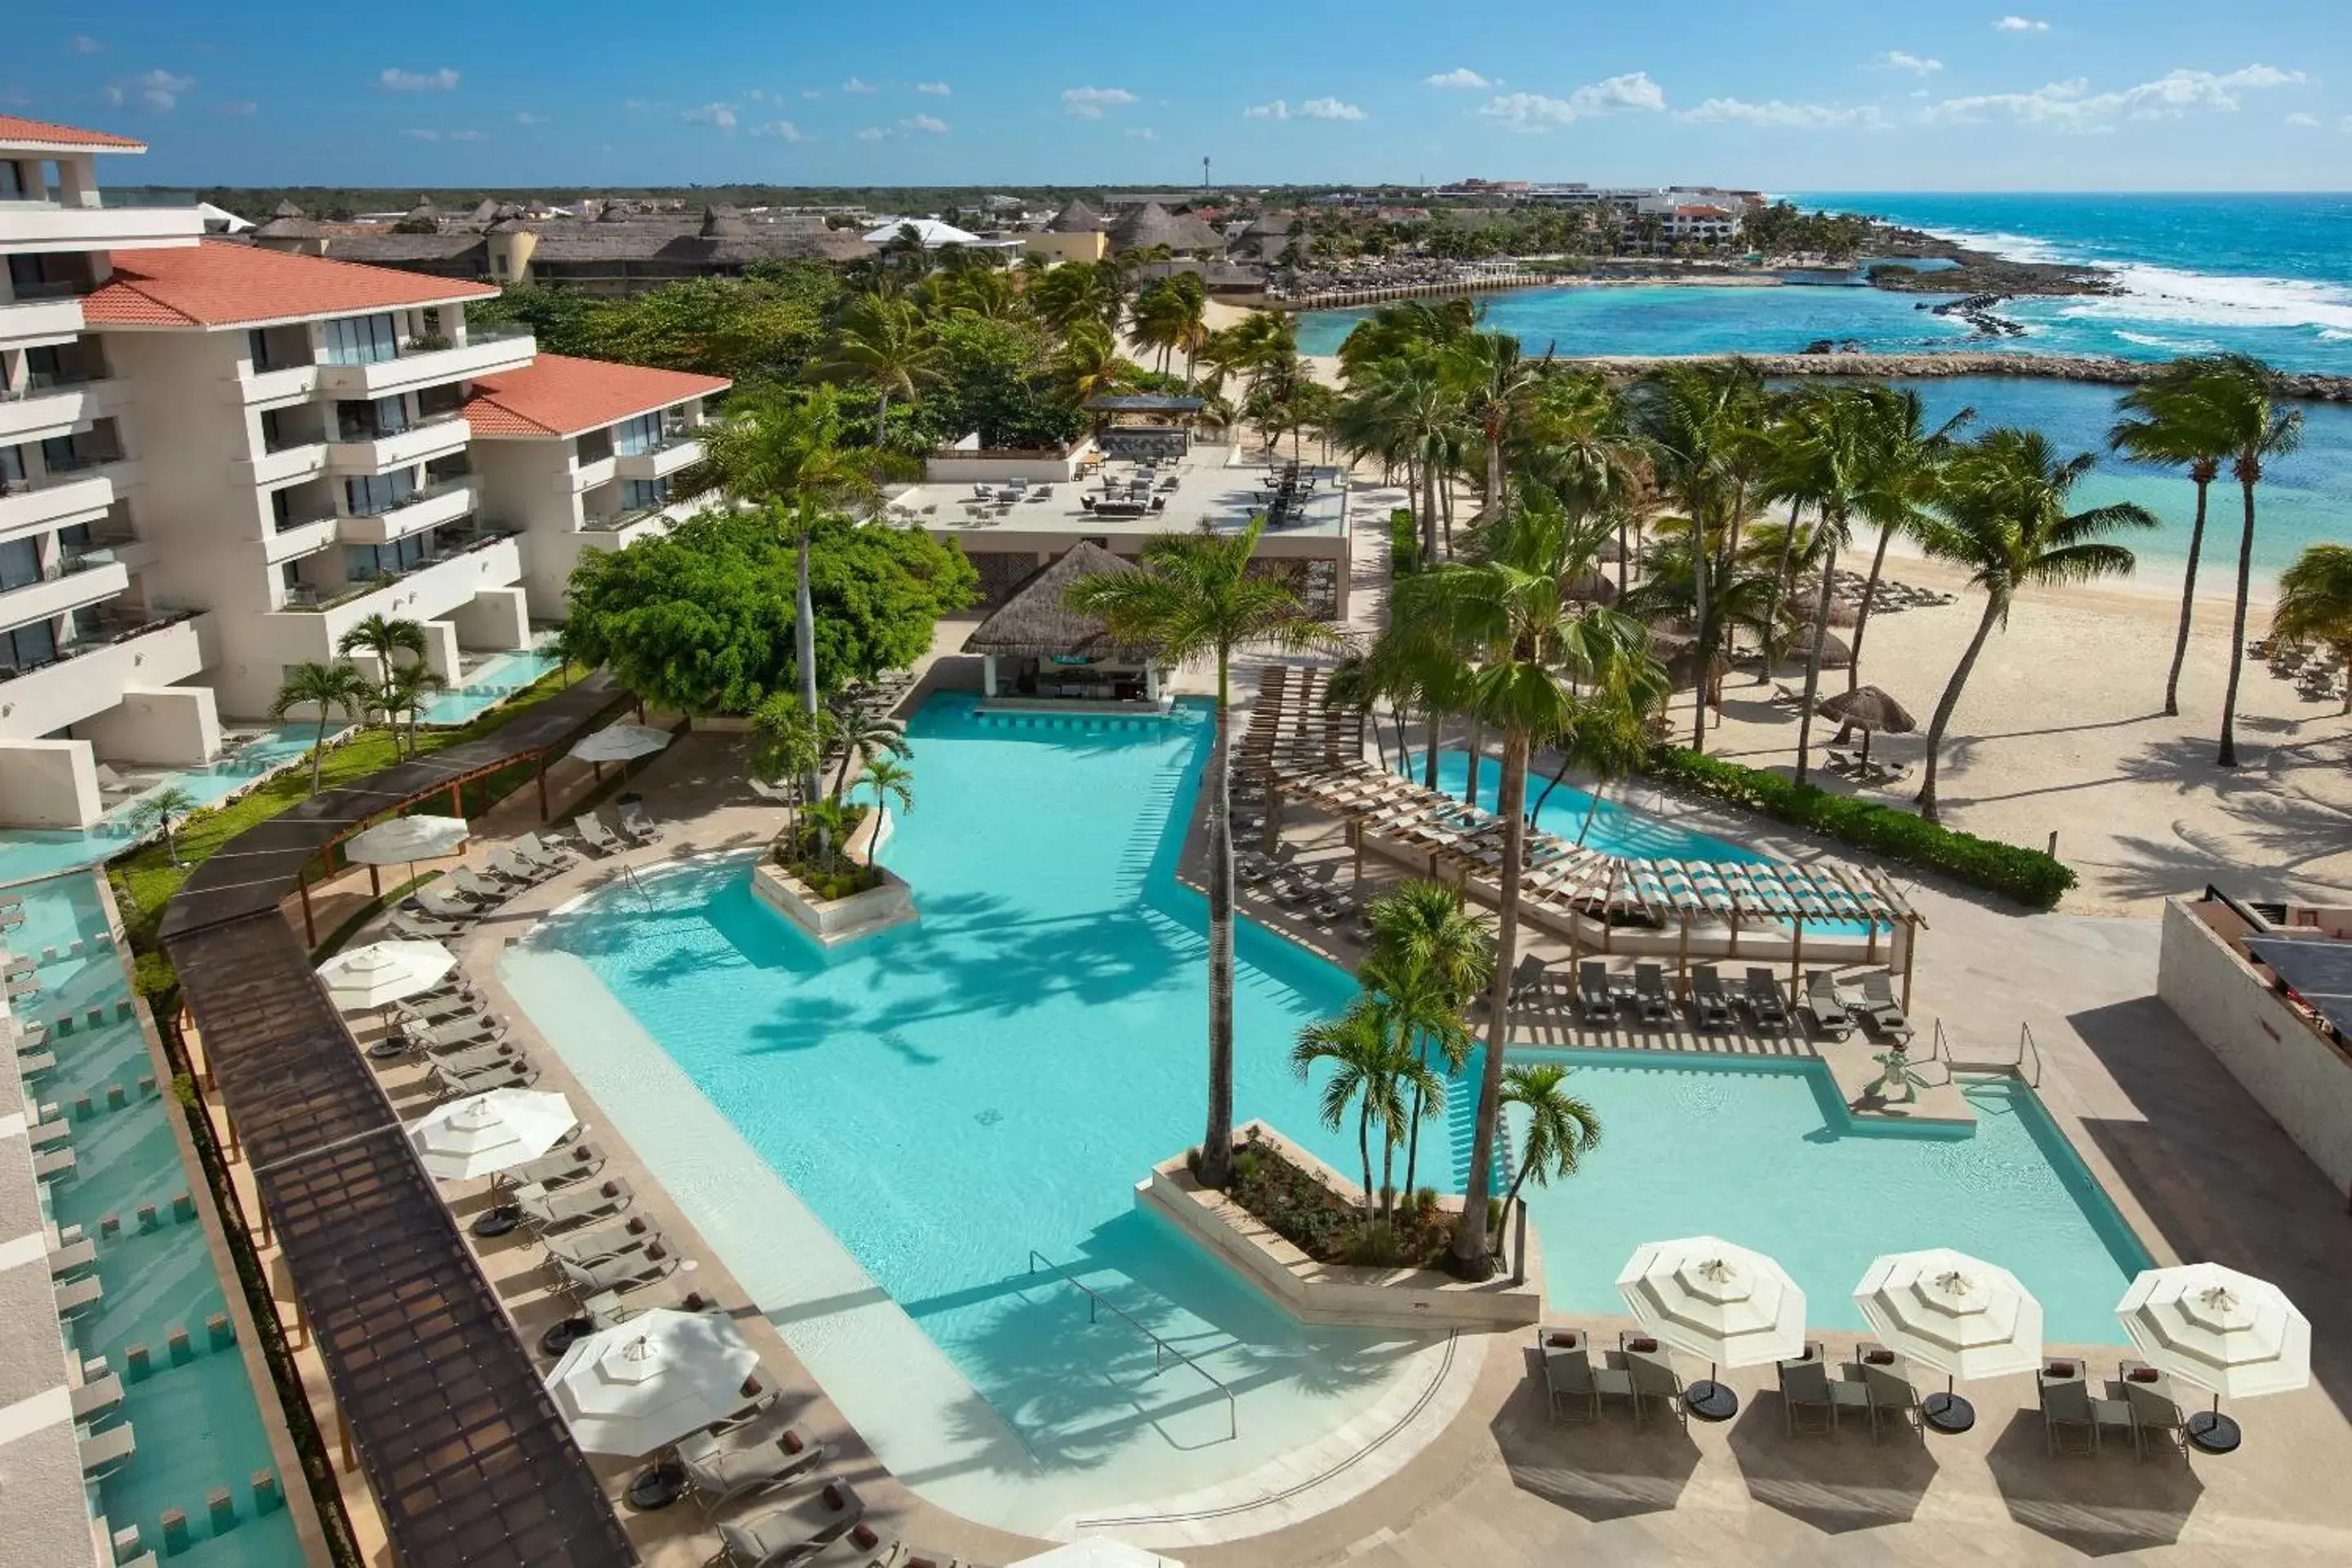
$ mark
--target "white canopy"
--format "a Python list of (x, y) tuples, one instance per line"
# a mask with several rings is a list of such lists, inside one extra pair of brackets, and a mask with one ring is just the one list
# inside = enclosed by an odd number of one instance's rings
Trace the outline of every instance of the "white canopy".
[(1643, 1328), (1671, 1348), (1724, 1367), (1755, 1365), (1796, 1356), (1803, 1352), (1806, 1317), (1803, 1291), (1772, 1258), (1711, 1236), (1643, 1244), (1637, 1247), (1616, 1280), (1619, 1290)]
[(661, 752), (671, 742), (671, 732), (656, 727), (617, 723), (582, 739), (567, 753), (572, 759), (600, 763), (625, 762)]
[(1953, 1377), (1970, 1380), (2020, 1373), (2038, 1367), (2042, 1356), (2042, 1309), (2037, 1300), (2008, 1270), (1948, 1248), (1934, 1248), (1883, 1256), (1874, 1261), (1853, 1295), (1871, 1328), (1897, 1353)]
[(2170, 1377), (2222, 1396), (2243, 1397), (2298, 1390), (2309, 1383), (2310, 1322), (2275, 1285), (2210, 1262), (2145, 1270), (2136, 1278), (2116, 1309), (2128, 1337), (2152, 1365)]
[(542, 1156), (566, 1138), (578, 1121), (565, 1097), (559, 1093), (507, 1088), (451, 1100), (436, 1108), (410, 1128), (410, 1139), (427, 1172), (444, 1180), (467, 1180), (493, 1175)]
[(347, 858), (362, 864), (386, 865), (432, 858), (452, 853), (470, 836), (467, 821), (458, 817), (421, 815), (397, 818), (372, 826), (345, 842), (343, 848)]
[(931, 218), (907, 218), (887, 222), (865, 234), (864, 238), (867, 244), (880, 245), (897, 237), (905, 228), (913, 227), (925, 249), (934, 249), (949, 245), (977, 245), (982, 243), (980, 237), (941, 221)]
[(730, 1318), (657, 1309), (576, 1342), (548, 1376), (546, 1385), (581, 1447), (588, 1452), (635, 1457), (653, 1452), (727, 1415), (744, 1403), (743, 1385), (759, 1365), (759, 1354), (744, 1342)]
[(347, 1010), (362, 1010), (384, 1006), (428, 990), (456, 967), (456, 958), (437, 942), (387, 940), (339, 952), (316, 970), (328, 987), (331, 999), (337, 1007)]

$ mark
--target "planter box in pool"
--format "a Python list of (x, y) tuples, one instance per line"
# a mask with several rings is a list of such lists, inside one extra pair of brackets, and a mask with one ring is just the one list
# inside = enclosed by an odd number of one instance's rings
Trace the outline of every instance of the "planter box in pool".
[(885, 868), (881, 869), (884, 880), (878, 888), (830, 901), (819, 899), (812, 889), (765, 857), (753, 868), (753, 890), (757, 899), (795, 923), (805, 934), (829, 948), (917, 920), (909, 885)]
[[(1171, 1220), (1195, 1240), (1221, 1258), (1303, 1322), (1361, 1327), (1492, 1330), (1531, 1325), (1542, 1315), (1544, 1297), (1541, 1258), (1530, 1228), (1526, 1282), (1514, 1286), (1506, 1272), (1486, 1282), (1466, 1282), (1438, 1270), (1335, 1265), (1317, 1262), (1224, 1194), (1201, 1187), (1181, 1154), (1160, 1164), (1136, 1189), (1137, 1201)], [(1339, 1194), (1360, 1203), (1360, 1187), (1259, 1121), (1240, 1129), (1237, 1141), (1255, 1139), (1301, 1170), (1318, 1176)], [(1439, 1200), (1458, 1211), (1460, 1199)]]

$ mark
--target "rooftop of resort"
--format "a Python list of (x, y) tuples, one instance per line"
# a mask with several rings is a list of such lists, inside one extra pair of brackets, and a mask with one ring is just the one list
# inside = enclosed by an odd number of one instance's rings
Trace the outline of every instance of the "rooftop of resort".
[(189, 247), (122, 252), (113, 258), (111, 278), (81, 301), (86, 321), (107, 329), (234, 327), (496, 297), (497, 288), (471, 281), (433, 281), (410, 274), (308, 257), (289, 256), (215, 239)]
[[(1064, 539), (1208, 527), (1222, 531), (1239, 531), (1256, 516), (1267, 517), (1267, 535), (1339, 539), (1348, 531), (1349, 489), (1344, 469), (1308, 463), (1293, 473), (1244, 458), (1240, 447), (1179, 443), (1150, 460), (1107, 458), (1082, 448), (1075, 459), (1041, 452), (1027, 473), (1015, 457), (988, 453), (993, 471), (987, 479), (936, 479), (894, 492), (889, 500), (894, 516), (919, 518), (925, 527), (975, 534), (988, 531)], [(1080, 477), (1056, 479), (1076, 462)], [(998, 548), (974, 541), (971, 549)]]
[(476, 436), (494, 437), (572, 436), (691, 399), (724, 392), (732, 384), (720, 377), (542, 353), (526, 367), (478, 379), (463, 411)]

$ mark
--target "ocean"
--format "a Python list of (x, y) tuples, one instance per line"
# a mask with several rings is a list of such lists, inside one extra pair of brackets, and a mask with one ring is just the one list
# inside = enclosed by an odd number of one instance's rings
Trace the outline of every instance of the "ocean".
[[(1487, 325), (1517, 333), (1529, 353), (1594, 354), (1791, 353), (1824, 338), (1890, 353), (1991, 347), (2015, 352), (2100, 354), (2153, 362), (2218, 349), (2252, 353), (2284, 369), (2352, 374), (2352, 195), (2133, 195), (1937, 194), (1792, 194), (1800, 205), (1870, 213), (2021, 259), (2093, 262), (2116, 268), (2126, 291), (2114, 297), (2009, 300), (1997, 309), (2025, 329), (2025, 336), (1988, 342), (1959, 323), (1918, 308), (1921, 299), (1860, 287), (1643, 287), (1517, 290), (1484, 300)], [(2259, 573), (2274, 575), (2308, 542), (2352, 542), (2352, 405), (2310, 405), (2303, 450), (2273, 465), (2262, 492), (2255, 558)], [(2114, 416), (2115, 389), (2093, 385), (1971, 376), (1918, 384), (1932, 410), (1974, 406), (1979, 426), (2011, 424), (2044, 429), (2069, 450), (2100, 450)], [(2079, 493), (2088, 505), (2128, 498), (2155, 509), (2165, 528), (2132, 542), (2149, 569), (2168, 568), (2185, 555), (2192, 494), (2185, 479), (2106, 458)], [(1301, 352), (1329, 354), (1364, 311), (1319, 311), (1302, 318)], [(2217, 489), (2207, 549), (2234, 556), (2238, 516), (2235, 491)]]

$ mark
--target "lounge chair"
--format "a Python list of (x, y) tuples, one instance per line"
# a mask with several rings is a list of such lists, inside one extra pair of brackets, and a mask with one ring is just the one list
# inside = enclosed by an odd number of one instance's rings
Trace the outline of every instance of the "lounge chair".
[(1690, 998), (1696, 1021), (1701, 1028), (1728, 1026), (1731, 1021), (1731, 1007), (1718, 972), (1714, 964), (1698, 964), (1693, 969), (1690, 980)]
[(1749, 1009), (1759, 1026), (1785, 1030), (1790, 1022), (1785, 995), (1773, 972), (1766, 967), (1751, 966), (1746, 970), (1745, 994)]
[(550, 829), (523, 833), (512, 840), (510, 847), (526, 861), (563, 868), (577, 863), (578, 857), (558, 831)]
[(1663, 965), (1652, 963), (1637, 963), (1634, 977), (1634, 989), (1643, 1020), (1646, 1022), (1669, 1022), (1673, 1012), (1671, 999), (1665, 989)]
[(604, 1165), (604, 1157), (595, 1146), (583, 1141), (501, 1173), (502, 1180), (520, 1185), (534, 1184), (548, 1191), (561, 1188), (596, 1174)]
[(135, 1439), (131, 1423), (126, 1421), (82, 1440), (79, 1445), (80, 1461), (86, 1481), (104, 1479), (131, 1461), (135, 1452)]
[(633, 801), (622, 806), (616, 814), (618, 832), (639, 847), (660, 841), (663, 833), (641, 803)]
[(1589, 1019), (1614, 1019), (1616, 1005), (1606, 963), (1600, 961), (1585, 961), (1578, 966), (1578, 993), (1580, 1008)]
[(679, 1260), (657, 1239), (641, 1248), (632, 1249), (583, 1263), (560, 1257), (551, 1258), (559, 1291), (578, 1300), (609, 1292), (625, 1294), (667, 1277), (677, 1269)]
[(719, 1435), (698, 1431), (676, 1444), (676, 1454), (693, 1494), (702, 1501), (706, 1516), (745, 1494), (780, 1484), (824, 1461), (829, 1452), (824, 1445), (809, 1440), (782, 1413), (772, 1408)]
[(486, 910), (497, 908), (509, 900), (515, 889), (511, 887), (495, 883), (470, 868), (459, 866), (448, 874), (448, 881), (457, 892), (474, 900)]
[(1780, 1386), (1784, 1401), (1784, 1426), (1790, 1436), (1805, 1433), (1834, 1436), (1843, 1413), (1851, 1409), (1871, 1416), (1870, 1394), (1865, 1383), (1832, 1378), (1824, 1349), (1819, 1342), (1809, 1342), (1802, 1356), (1778, 1363)]
[(1864, 1012), (1866, 1021), (1874, 1031), (1890, 1039), (1907, 1042), (1915, 1033), (1894, 994), (1889, 973), (1884, 971), (1874, 971), (1863, 977)]
[(443, 1098), (456, 1098), (476, 1094), (498, 1088), (526, 1088), (536, 1082), (539, 1076), (538, 1068), (526, 1058), (517, 1055), (505, 1058), (503, 1063), (467, 1072), (456, 1071), (436, 1062), (433, 1070)]
[(717, 1528), (722, 1548), (713, 1563), (725, 1563), (732, 1568), (773, 1568), (808, 1557), (847, 1532), (863, 1518), (863, 1503), (848, 1482), (828, 1482), (790, 1500), (738, 1521), (722, 1521)]
[(484, 911), (476, 902), (428, 886), (416, 890), (407, 901), (429, 919), (450, 924), (456, 931), (462, 931)]
[(397, 910), (388, 921), (386, 929), (392, 936), (413, 941), (442, 941), (463, 935), (467, 928), (463, 922), (426, 917)]
[(2046, 1448), (2051, 1458), (2064, 1453), (2086, 1457), (2095, 1456), (2099, 1447), (2099, 1424), (2089, 1388), (2079, 1362), (2061, 1361), (2050, 1363), (2037, 1373), (2041, 1408), (2044, 1418)]
[(503, 1037), (505, 1026), (485, 1014), (468, 1013), (443, 1020), (427, 1023), (403, 1020), (409, 1046), (436, 1055), (469, 1049), (494, 1042)]
[(1644, 1405), (1655, 1401), (1687, 1427), (1688, 1413), (1683, 1398), (1684, 1384), (1673, 1366), (1669, 1352), (1654, 1337), (1625, 1330), (1620, 1334), (1620, 1347), (1632, 1380), (1634, 1415), (1637, 1426), (1643, 1418)]
[(1885, 1347), (1865, 1342), (1857, 1348), (1857, 1359), (1872, 1416), (1874, 1440), (1892, 1427), (1924, 1439), (1925, 1433), (1920, 1399), (1896, 1354)]
[(70, 1391), (69, 1403), (74, 1420), (87, 1422), (103, 1419), (119, 1410), (122, 1398), (122, 1386), (119, 1377), (106, 1373), (85, 1383)]
[(571, 1229), (591, 1221), (610, 1218), (625, 1211), (634, 1204), (634, 1192), (624, 1180), (616, 1177), (596, 1185), (577, 1185), (552, 1191), (532, 1185), (515, 1190), (509, 1201), (520, 1211), (524, 1223), (541, 1235)]
[(2179, 1455), (2185, 1462), (2189, 1457), (2189, 1446), (2182, 1414), (2161, 1374), (2142, 1363), (2126, 1361), (2119, 1366), (2120, 1384), (2130, 1411), (2137, 1456), (2143, 1460), (2151, 1450), (2158, 1449)]
[(1851, 1033), (1853, 1026), (1843, 994), (1839, 990), (1833, 974), (1827, 971), (1809, 971), (1802, 1007), (1806, 1018), (1815, 1031), (1831, 1039), (1843, 1039)]
[(1507, 1005), (1514, 1006), (1539, 998), (1543, 992), (1547, 970), (1546, 963), (1539, 954), (1529, 953), (1522, 956), (1514, 969), (1507, 995)]
[(529, 861), (510, 847), (502, 847), (490, 854), (486, 864), (489, 873), (506, 879), (519, 889), (535, 886), (560, 873), (561, 868)]
[(583, 1267), (635, 1254), (646, 1254), (662, 1244), (663, 1233), (647, 1219), (641, 1215), (624, 1220), (619, 1219), (567, 1233), (539, 1237), (551, 1265), (560, 1261)]
[(467, 1014), (479, 1013), (483, 1008), (482, 999), (469, 989), (452, 988), (421, 994), (394, 1005), (395, 1016), (401, 1019), (429, 1026), (435, 1026)]
[(436, 1053), (430, 1058), (436, 1069), (462, 1078), (509, 1070), (528, 1060), (518, 1048), (495, 1040)]
[(600, 856), (609, 856), (622, 852), (628, 847), (625, 842), (614, 835), (593, 811), (575, 816), (574, 825), (583, 847)]

